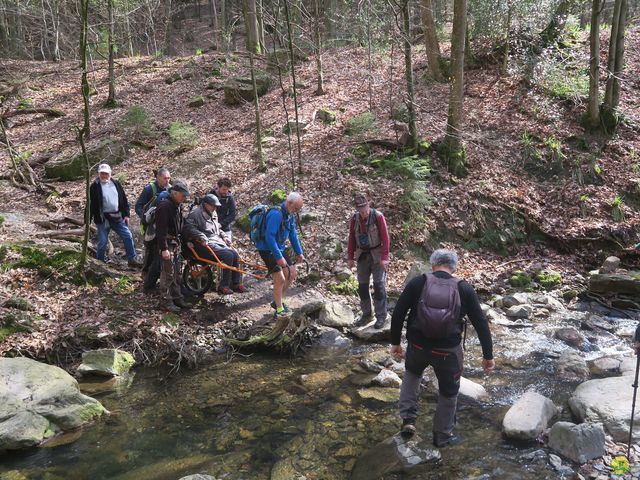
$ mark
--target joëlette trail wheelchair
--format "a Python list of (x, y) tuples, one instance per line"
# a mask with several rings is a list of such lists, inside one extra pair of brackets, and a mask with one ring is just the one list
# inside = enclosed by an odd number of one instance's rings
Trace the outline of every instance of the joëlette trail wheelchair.
[(248, 275), (260, 280), (265, 280), (267, 268), (261, 265), (251, 264), (240, 259), (240, 263), (245, 265), (249, 268), (265, 272), (265, 274), (259, 274), (255, 273), (228, 265), (222, 262), (211, 247), (207, 244), (203, 246), (211, 256), (211, 258), (202, 257), (197, 251), (194, 244), (190, 242), (183, 243), (182, 252), (184, 258), (186, 262), (183, 271), (183, 281), (185, 288), (193, 294), (198, 296), (203, 295), (211, 290), (216, 290), (222, 273), (222, 269), (227, 269), (239, 272), (244, 275)]

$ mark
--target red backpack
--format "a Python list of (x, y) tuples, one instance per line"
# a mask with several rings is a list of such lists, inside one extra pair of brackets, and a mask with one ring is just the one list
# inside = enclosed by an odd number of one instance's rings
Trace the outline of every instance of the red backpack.
[(449, 278), (440, 278), (432, 274), (425, 274), (425, 283), (417, 307), (416, 320), (417, 326), (426, 338), (437, 339), (443, 339), (453, 334), (461, 332), (461, 323), (459, 319), (461, 311), (461, 302), (458, 285), (462, 279), (453, 277)]

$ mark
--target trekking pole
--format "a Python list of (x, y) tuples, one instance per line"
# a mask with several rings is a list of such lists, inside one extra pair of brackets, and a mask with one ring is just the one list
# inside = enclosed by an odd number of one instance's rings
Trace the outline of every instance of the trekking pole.
[(463, 350), (466, 350), (465, 343), (466, 345), (467, 329), (467, 322), (465, 318), (464, 322), (463, 335)]
[(632, 408), (629, 433), (628, 448), (627, 457), (630, 462), (630, 458), (631, 460), (630, 454), (633, 432), (634, 415), (636, 400), (638, 385), (638, 379), (640, 368), (640, 356), (637, 355), (636, 367), (635, 372), (634, 382), (632, 386), (634, 389), (632, 404)]

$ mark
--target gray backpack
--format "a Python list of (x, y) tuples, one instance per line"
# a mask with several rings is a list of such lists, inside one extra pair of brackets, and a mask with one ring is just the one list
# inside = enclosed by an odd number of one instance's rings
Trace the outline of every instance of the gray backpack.
[(426, 274), (425, 283), (417, 307), (416, 320), (417, 326), (426, 338), (437, 339), (443, 339), (453, 334), (461, 332), (461, 324), (459, 320), (461, 309), (461, 301), (458, 286), (461, 279), (455, 278), (439, 278), (432, 274)]

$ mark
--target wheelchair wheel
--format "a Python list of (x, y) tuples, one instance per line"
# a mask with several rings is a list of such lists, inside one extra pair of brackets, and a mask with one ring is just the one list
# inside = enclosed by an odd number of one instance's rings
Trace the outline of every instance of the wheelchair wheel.
[(203, 295), (213, 287), (214, 283), (213, 273), (212, 273), (211, 269), (206, 266), (195, 263), (187, 262), (183, 270), (183, 282), (186, 289), (196, 295)]

